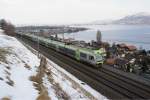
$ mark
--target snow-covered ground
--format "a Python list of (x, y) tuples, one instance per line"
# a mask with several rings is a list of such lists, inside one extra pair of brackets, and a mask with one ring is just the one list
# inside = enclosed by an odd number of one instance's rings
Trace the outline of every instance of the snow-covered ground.
[(29, 79), (30, 76), (36, 73), (36, 69), (39, 64), (40, 61), (37, 56), (36, 56), (26, 48), (19, 42), (15, 39), (15, 38), (4, 35), (0, 35), (0, 99), (5, 98), (10, 98), (10, 100), (35, 100), (38, 95), (38, 91), (34, 88), (33, 84)]
[(58, 65), (47, 59), (40, 62), (40, 58), (39, 58), (18, 41), (16, 38), (1, 34), (2, 32), (0, 29), (0, 100), (64, 100), (101, 100), (108, 99), (99, 93), (86, 84), (82, 84), (83, 82), (79, 80), (75, 77), (60, 67)]

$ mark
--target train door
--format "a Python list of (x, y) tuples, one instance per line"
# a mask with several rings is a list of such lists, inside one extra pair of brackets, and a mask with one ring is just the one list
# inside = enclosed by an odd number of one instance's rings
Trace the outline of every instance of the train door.
[(55, 46), (56, 49), (54, 50), (59, 51), (59, 45), (57, 44), (55, 44), (56, 48)]
[(88, 55), (88, 60), (91, 64), (95, 64), (95, 59), (93, 55)]
[(75, 58), (78, 60), (80, 60), (80, 53), (79, 49), (76, 50), (76, 54)]

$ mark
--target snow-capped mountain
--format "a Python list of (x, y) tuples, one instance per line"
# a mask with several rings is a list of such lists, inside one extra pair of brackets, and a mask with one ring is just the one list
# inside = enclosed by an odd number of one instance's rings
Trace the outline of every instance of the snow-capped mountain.
[(133, 25), (137, 24), (146, 25), (150, 25), (150, 14), (148, 13), (138, 13), (136, 14), (127, 16), (118, 20), (114, 21), (113, 24), (133, 24)]
[(89, 23), (92, 24), (98, 24), (102, 25), (109, 24), (121, 24), (136, 25), (150, 25), (150, 13), (140, 12), (142, 13), (139, 13), (131, 15), (126, 16), (117, 20), (105, 20), (101, 21), (99, 20)]

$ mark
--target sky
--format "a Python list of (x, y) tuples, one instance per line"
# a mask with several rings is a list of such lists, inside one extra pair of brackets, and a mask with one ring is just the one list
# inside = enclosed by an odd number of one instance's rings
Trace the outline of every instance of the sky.
[(45, 24), (49, 25), (54, 24), (63, 24), (82, 23), (91, 22), (97, 20), (113, 19), (117, 19), (127, 15), (129, 15), (141, 12), (150, 12), (150, 0), (0, 0), (0, 19), (4, 18), (8, 20), (17, 25), (30, 24)]

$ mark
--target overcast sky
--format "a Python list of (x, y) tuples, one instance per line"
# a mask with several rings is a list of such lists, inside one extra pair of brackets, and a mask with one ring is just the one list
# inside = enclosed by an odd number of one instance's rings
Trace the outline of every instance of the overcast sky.
[(97, 20), (110, 19), (115, 19), (120, 18), (126, 15), (132, 14), (140, 12), (149, 12), (150, 10), (150, 0), (0, 0), (0, 18), (4, 18), (16, 24), (65, 24), (76, 23), (89, 22)]

